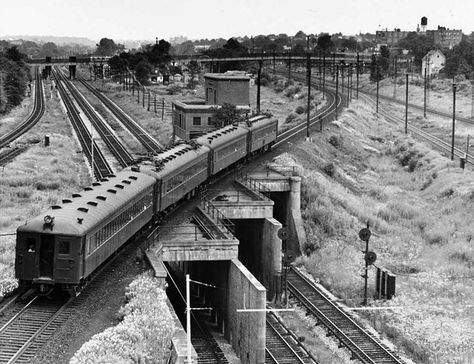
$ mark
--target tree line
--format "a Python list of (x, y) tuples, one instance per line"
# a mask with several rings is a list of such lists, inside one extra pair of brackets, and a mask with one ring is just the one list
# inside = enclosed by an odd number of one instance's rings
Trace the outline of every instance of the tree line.
[(29, 67), (25, 62), (26, 56), (19, 51), (17, 47), (13, 46), (5, 49), (4, 51), (0, 51), (0, 113), (5, 113), (21, 103), (26, 93), (28, 85), (31, 81), (31, 76)]

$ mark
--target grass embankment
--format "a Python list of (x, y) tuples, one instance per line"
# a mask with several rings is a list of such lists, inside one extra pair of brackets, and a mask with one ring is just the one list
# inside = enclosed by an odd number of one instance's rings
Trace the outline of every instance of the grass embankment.
[[(369, 247), (378, 254), (376, 265), (387, 268), (396, 274), (396, 297), (389, 302), (371, 301), (371, 305), (401, 306), (401, 309), (376, 311), (364, 314), (376, 327), (404, 348), (419, 363), (471, 363), (473, 359), (474, 323), (472, 319), (474, 296), (474, 248), (472, 242), (474, 231), (471, 217), (474, 204), (474, 172), (461, 170), (452, 162), (426, 146), (396, 131), (401, 129), (374, 115), (371, 108), (355, 102), (338, 121), (324, 129), (323, 134), (315, 134), (313, 143), (305, 142), (294, 146), (294, 152), (279, 157), (280, 163), (297, 165), (304, 178), (302, 189), (302, 212), (308, 236), (307, 255), (299, 260), (322, 283), (350, 305), (359, 305), (363, 298), (363, 250), (366, 244), (358, 239), (358, 232), (368, 222), (373, 233)], [(374, 296), (374, 271), (371, 267), (369, 297)]]
[[(24, 221), (37, 215), (47, 207), (56, 203), (69, 194), (76, 191), (90, 182), (88, 170), (85, 164), (77, 142), (72, 136), (72, 129), (58, 102), (57, 96), (50, 98), (49, 87), (45, 86), (46, 102), (46, 110), (44, 115), (37, 125), (13, 144), (18, 143), (28, 146), (28, 150), (17, 157), (0, 170), (0, 234), (13, 233)], [(0, 297), (9, 292), (18, 285), (14, 277), (15, 241), (15, 235), (0, 236)], [(50, 135), (50, 147), (43, 147), (44, 135)], [(17, 124), (23, 120), (16, 120)]]
[(127, 289), (125, 296), (127, 301), (125, 305), (120, 308), (119, 315), (121, 321), (117, 326), (113, 326), (100, 333), (95, 335), (78, 350), (70, 361), (74, 364), (87, 363), (165, 363), (169, 359), (171, 342), (175, 329), (175, 325), (169, 309), (166, 303), (167, 299), (165, 291), (159, 285), (156, 279), (146, 272), (133, 281)]

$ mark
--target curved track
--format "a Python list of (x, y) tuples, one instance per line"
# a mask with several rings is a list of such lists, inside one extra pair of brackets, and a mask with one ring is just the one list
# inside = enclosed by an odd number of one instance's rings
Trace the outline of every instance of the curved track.
[(120, 108), (102, 93), (95, 88), (82, 78), (78, 78), (79, 81), (102, 102), (115, 116), (119, 120), (140, 142), (146, 149), (149, 153), (157, 153), (162, 151), (163, 147), (153, 138), (135, 121)]
[(45, 103), (43, 86), (41, 76), (37, 67), (35, 70), (35, 101), (33, 110), (29, 117), (15, 129), (4, 136), (0, 138), (0, 148), (4, 147), (16, 139), (27, 131), (32, 127), (40, 120), (44, 113), (45, 109)]
[(113, 170), (108, 163), (96, 143), (92, 139), (91, 133), (82, 120), (79, 115), (79, 112), (69, 96), (58, 75), (57, 71), (53, 69), (53, 75), (56, 79), (56, 83), (60, 94), (66, 108), (68, 116), (76, 133), (87, 159), (92, 167), (93, 172), (95, 176), (99, 180), (112, 174), (113, 174)]
[[(448, 142), (441, 139), (421, 129), (408, 123), (407, 129), (415, 135), (424, 139), (429, 142), (441, 151), (449, 154), (451, 152), (452, 144)], [(379, 104), (379, 114), (383, 115), (386, 119), (393, 122), (401, 125), (405, 125), (405, 120), (399, 117), (394, 116), (393, 114), (386, 110)], [(466, 153), (462, 150), (460, 148), (454, 147), (454, 154), (456, 157), (463, 158)], [(363, 94), (362, 98), (367, 102), (375, 105), (376, 101), (371, 98), (370, 96)], [(470, 154), (467, 154), (467, 163), (474, 165), (474, 155)]]
[(317, 321), (325, 326), (330, 334), (334, 335), (339, 341), (341, 346), (346, 347), (351, 353), (353, 359), (359, 359), (362, 363), (373, 364), (401, 364), (404, 362), (363, 328), (339, 306), (330, 299), (313, 284), (292, 266), (287, 273), (287, 283), (289, 292), (314, 316)]
[(273, 363), (278, 364), (294, 364), (298, 363), (307, 364), (317, 364), (316, 360), (300, 345), (296, 336), (272, 313), (268, 313), (266, 316), (266, 332), (265, 363), (269, 364)]
[(125, 167), (134, 163), (134, 159), (119, 139), (111, 131), (108, 125), (102, 121), (93, 108), (89, 104), (85, 98), (72, 84), (64, 75), (60, 70), (56, 73), (64, 83), (68, 90), (94, 127), (98, 132), (102, 139), (110, 150), (121, 166)]

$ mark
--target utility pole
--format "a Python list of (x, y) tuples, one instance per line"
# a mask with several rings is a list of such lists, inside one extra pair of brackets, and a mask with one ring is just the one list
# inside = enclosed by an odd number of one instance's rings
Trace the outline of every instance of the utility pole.
[[(323, 97), (323, 101), (325, 98), (325, 81), (326, 65), (325, 52), (323, 52), (323, 83), (322, 87)], [(474, 93), (473, 94), (474, 96)]]
[(424, 75), (424, 110), (424, 118), (426, 118), (426, 110), (427, 104), (426, 106), (427, 100), (427, 68), (425, 64)]
[(289, 53), (288, 64), (288, 77), (290, 81), (291, 79), (291, 49)]
[(408, 124), (408, 81), (409, 81), (408, 77), (409, 77), (408, 73), (406, 73), (406, 94), (405, 111), (405, 134), (407, 134)]
[[(309, 50), (308, 48), (307, 55), (307, 140), (309, 140), (310, 136), (310, 111), (311, 91), (311, 60)], [(309, 46), (309, 35), (307, 41)]]
[(396, 99), (397, 91), (397, 58), (398, 57), (394, 56), (394, 89), (393, 98)]
[(95, 180), (95, 176), (94, 159), (94, 143), (93, 130), (94, 130), (92, 122), (91, 123), (91, 157), (92, 175), (92, 179), (93, 183)]
[(192, 353), (191, 332), (191, 310), (190, 297), (191, 299), (190, 292), (190, 279), (189, 274), (186, 274), (186, 323), (187, 345), (187, 363), (192, 363), (192, 359), (191, 357)]
[(376, 113), (380, 112), (379, 111), (379, 80), (380, 76), (379, 71), (380, 73), (379, 67), (377, 64), (376, 69), (376, 75), (377, 81), (376, 92)]
[(453, 83), (453, 108), (452, 127), (452, 133), (451, 152), (451, 160), (454, 160), (454, 151), (455, 133), (455, 117), (456, 97), (456, 87), (457, 87), (456, 83)]
[(360, 61), (360, 57), (359, 53), (357, 53), (357, 57), (356, 74), (356, 98), (358, 101), (359, 89), (359, 75), (360, 71), (359, 69)]
[(338, 87), (339, 69), (339, 65), (336, 65), (336, 89), (335, 106), (335, 118), (337, 121), (338, 117)]
[(261, 80), (261, 76), (262, 60), (259, 60), (258, 62), (259, 68), (258, 68), (257, 87), (257, 115), (261, 114), (260, 113), (260, 92)]

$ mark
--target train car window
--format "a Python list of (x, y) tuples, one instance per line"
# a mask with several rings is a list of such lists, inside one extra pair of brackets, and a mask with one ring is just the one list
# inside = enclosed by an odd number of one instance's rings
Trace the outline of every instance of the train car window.
[(34, 253), (36, 250), (36, 239), (32, 238), (27, 238), (26, 241), (27, 252), (30, 253)]
[(193, 125), (201, 125), (201, 117), (193, 117)]
[(59, 241), (59, 245), (58, 254), (70, 254), (70, 242), (66, 241)]

